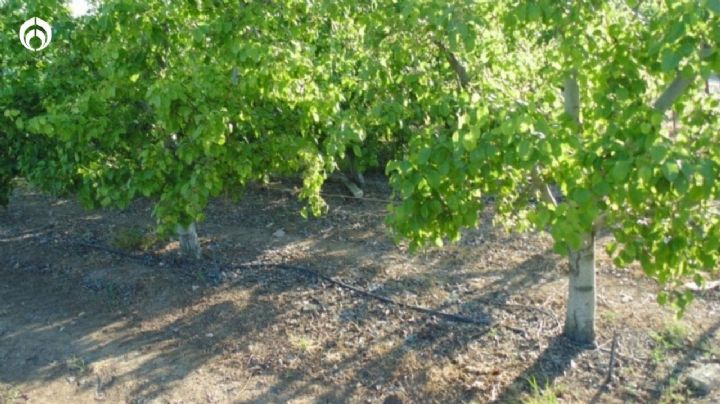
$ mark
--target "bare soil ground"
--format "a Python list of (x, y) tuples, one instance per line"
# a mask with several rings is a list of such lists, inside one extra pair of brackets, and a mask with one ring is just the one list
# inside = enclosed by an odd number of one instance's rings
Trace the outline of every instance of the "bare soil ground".
[[(152, 229), (151, 203), (140, 201), (124, 211), (85, 211), (72, 200), (49, 198), (23, 187), (16, 192), (8, 209), (0, 211), (0, 403), (93, 403), (98, 401), (143, 403), (310, 402), (374, 402), (397, 403), (434, 402), (633, 402), (716, 402), (720, 397), (698, 397), (683, 383), (689, 370), (698, 364), (720, 361), (720, 291), (702, 292), (682, 320), (674, 320), (673, 312), (654, 303), (658, 288), (637, 269), (617, 270), (603, 253), (599, 258), (599, 349), (577, 347), (560, 337), (566, 291), (567, 261), (551, 252), (551, 239), (543, 234), (516, 235), (491, 227), (488, 214), (478, 230), (468, 231), (460, 244), (412, 256), (392, 242), (383, 223), (384, 202), (330, 197), (331, 211), (324, 217), (306, 220), (298, 216), (299, 202), (283, 191), (259, 188), (250, 191), (237, 203), (222, 198), (213, 203), (199, 229), (207, 257), (196, 263), (179, 258), (176, 241), (158, 243), (148, 252), (128, 251), (126, 256), (82, 245), (87, 244), (117, 248), (119, 236), (134, 228)], [(266, 267), (238, 268), (239, 263), (262, 260), (302, 265), (352, 285), (401, 301), (486, 321), (487, 325), (459, 323), (381, 303), (300, 272)], [(382, 178), (373, 178), (365, 195), (381, 200), (390, 197)], [(605, 384), (613, 335), (619, 340), (612, 382)], [(328, 184), (328, 193), (343, 194), (340, 185)]]

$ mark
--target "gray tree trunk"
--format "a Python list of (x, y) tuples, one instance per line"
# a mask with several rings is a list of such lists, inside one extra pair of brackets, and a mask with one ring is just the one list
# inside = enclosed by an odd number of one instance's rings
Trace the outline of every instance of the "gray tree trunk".
[[(578, 250), (570, 252), (569, 261), (570, 270), (569, 281), (569, 290), (565, 325), (564, 332), (567, 337), (579, 343), (595, 345), (595, 320), (596, 298), (595, 263), (595, 243), (593, 233), (583, 236), (583, 246)], [(565, 81), (563, 92), (565, 112), (572, 117), (575, 122), (581, 125), (580, 108), (580, 94), (576, 71), (571, 71)]]
[(202, 253), (197, 234), (195, 223), (191, 223), (188, 227), (184, 227), (181, 225), (177, 225), (177, 231), (179, 239), (180, 247), (182, 254), (192, 258), (199, 259)]
[(595, 241), (593, 235), (587, 235), (580, 250), (570, 251), (569, 263), (570, 271), (566, 318), (564, 332), (567, 337), (579, 343), (593, 345), (595, 341), (596, 282), (595, 269)]

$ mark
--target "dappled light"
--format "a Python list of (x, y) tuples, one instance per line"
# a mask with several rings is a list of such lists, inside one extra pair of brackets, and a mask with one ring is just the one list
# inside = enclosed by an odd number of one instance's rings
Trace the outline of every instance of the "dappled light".
[(182, 0), (0, 0), (0, 403), (204, 403), (365, 402), (382, 404), (480, 402), (720, 402), (718, 318), (720, 297), (720, 0), (572, 1), (534, 0), (294, 0), (272, 1)]

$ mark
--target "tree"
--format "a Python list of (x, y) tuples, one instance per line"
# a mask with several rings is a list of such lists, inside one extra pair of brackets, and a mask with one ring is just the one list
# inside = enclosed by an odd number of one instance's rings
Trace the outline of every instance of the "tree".
[[(153, 213), (163, 231), (180, 233), (182, 246), (191, 257), (200, 255), (195, 227), (210, 200), (224, 190), (236, 191), (272, 175), (300, 175), (307, 213), (320, 214), (326, 208), (319, 191), (326, 177), (352, 152), (364, 166), (379, 163), (382, 153), (396, 158), (386, 168), (401, 203), (393, 206), (389, 221), (398, 236), (409, 238), (415, 248), (429, 241), (458, 240), (462, 228), (475, 226), (487, 196), (492, 196), (497, 220), (519, 230), (547, 230), (553, 235), (557, 251), (570, 256), (570, 285), (565, 334), (581, 342), (595, 341), (595, 237), (606, 230), (616, 239), (609, 249), (619, 267), (638, 261), (647, 274), (667, 286), (658, 298), (684, 308), (692, 296), (673, 287), (688, 276), (700, 283), (717, 268), (720, 231), (716, 202), (719, 196), (718, 102), (704, 95), (697, 81), (720, 69), (720, 3), (714, 0), (664, 2), (659, 0), (558, 2), (550, 0), (476, 1), (407, 0), (360, 2), (348, 0), (263, 2), (189, 1), (185, 2), (112, 0), (98, 2), (96, 13), (74, 20), (59, 2), (39, 1), (27, 5), (11, 0), (2, 2), (0, 49), (3, 53), (0, 95), (0, 202), (6, 201), (12, 179), (19, 175), (49, 193), (76, 193), (87, 206), (122, 207), (142, 196), (155, 201)], [(27, 12), (54, 16), (55, 44), (39, 54), (28, 53), (11, 38)], [(680, 120), (675, 128), (666, 125), (665, 112), (672, 110)]]
[[(62, 3), (53, 1), (40, 1), (30, 2), (7, 0), (0, 3), (0, 206), (6, 205), (16, 176), (23, 175), (43, 189), (58, 194), (65, 193), (74, 179), (72, 172), (59, 162), (67, 157), (66, 150), (57, 142), (47, 138), (31, 136), (26, 129), (39, 125), (47, 128), (45, 121), (32, 121), (37, 117), (47, 112), (45, 100), (70, 91), (74, 83), (70, 80), (59, 81), (47, 80), (45, 73), (50, 61), (63, 55), (62, 60), (73, 60), (62, 53), (69, 45), (69, 38), (65, 34), (73, 30), (76, 26), (67, 9)], [(21, 45), (18, 39), (18, 29), (29, 16), (42, 16), (53, 15), (55, 36), (53, 46), (40, 52), (30, 52)], [(70, 77), (71, 67), (66, 63), (57, 70)]]
[[(708, 99), (697, 85), (697, 77), (706, 78), (720, 67), (718, 2), (634, 2), (613, 1), (559, 2), (543, 0), (510, 2), (504, 8), (480, 2), (474, 10), (486, 21), (484, 27), (470, 34), (485, 47), (480, 53), (452, 49), (481, 73), (472, 78), (468, 91), (457, 91), (453, 107), (456, 112), (452, 118), (434, 117), (432, 129), (413, 138), (408, 156), (387, 166), (393, 185), (403, 201), (392, 208), (390, 223), (399, 235), (409, 238), (414, 248), (432, 240), (441, 246), (444, 238), (459, 239), (461, 228), (474, 226), (485, 195), (494, 196), (497, 219), (520, 230), (548, 230), (554, 238), (556, 250), (569, 256), (570, 276), (565, 335), (581, 343), (595, 343), (595, 237), (604, 228), (617, 240), (608, 247), (620, 267), (638, 260), (646, 274), (668, 286), (658, 300), (674, 302), (682, 310), (692, 296), (672, 287), (688, 276), (701, 283), (712, 271), (717, 271), (720, 223), (712, 208), (720, 193), (717, 182), (719, 167), (717, 101)], [(682, 122), (676, 134), (665, 123), (664, 112), (672, 107)], [(490, 29), (501, 25), (504, 36)]]
[(76, 193), (88, 207), (123, 207), (139, 196), (155, 199), (154, 215), (163, 231), (178, 231), (183, 249), (192, 257), (201, 255), (194, 224), (203, 219), (207, 202), (223, 190), (236, 191), (253, 181), (263, 181), (271, 175), (302, 174), (301, 197), (308, 201), (307, 213), (320, 214), (325, 206), (319, 194), (322, 183), (350, 142), (362, 139), (352, 114), (342, 114), (343, 91), (334, 71), (346, 71), (353, 61), (332, 51), (340, 42), (333, 37), (334, 31), (352, 27), (352, 19), (340, 20), (340, 26), (329, 26), (328, 16), (347, 11), (328, 2), (310, 4), (300, 0), (280, 3), (249, 2), (233, 8), (222, 2), (110, 1), (100, 2), (95, 13), (75, 22), (72, 32), (67, 32), (59, 52), (45, 55), (40, 60), (53, 60), (37, 69), (28, 61), (29, 74), (17, 83), (37, 82), (37, 95), (42, 94), (42, 109), (32, 110), (8, 96), (4, 105), (14, 130), (9, 139), (33, 139), (22, 144), (20, 155), (40, 144), (39, 151), (49, 154), (31, 164), (12, 164), (12, 175), (19, 175), (51, 192), (54, 187)]

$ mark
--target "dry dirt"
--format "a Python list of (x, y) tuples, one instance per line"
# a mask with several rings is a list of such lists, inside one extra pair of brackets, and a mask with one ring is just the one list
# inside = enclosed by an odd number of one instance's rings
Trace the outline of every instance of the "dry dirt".
[[(292, 195), (276, 189), (293, 187), (288, 182), (251, 190), (238, 203), (222, 198), (214, 202), (199, 230), (207, 257), (196, 263), (179, 258), (176, 242), (159, 243), (148, 252), (128, 251), (123, 255), (83, 244), (116, 248), (118, 235), (134, 228), (152, 229), (151, 204), (143, 200), (122, 211), (84, 211), (74, 200), (50, 198), (26, 188), (17, 189), (9, 207), (0, 212), (0, 403), (111, 403), (342, 402), (414, 403), (419, 402), (609, 402), (713, 402), (720, 397), (695, 397), (683, 382), (690, 369), (699, 364), (720, 361), (720, 291), (702, 292), (682, 320), (675, 320), (671, 310), (655, 304), (656, 285), (635, 269), (617, 270), (603, 253), (599, 259), (598, 349), (579, 348), (560, 337), (566, 290), (566, 260), (552, 253), (549, 236), (509, 234), (490, 225), (488, 214), (479, 229), (467, 232), (460, 244), (411, 256), (388, 236), (383, 221), (389, 190), (381, 178), (373, 178), (365, 193), (372, 201), (329, 196), (330, 212), (322, 218), (304, 220), (297, 214), (300, 205)], [(458, 323), (389, 305), (295, 271), (263, 267), (238, 268), (239, 263), (269, 259), (302, 265), (352, 285), (401, 301), (485, 321), (488, 325)], [(618, 353), (611, 383), (606, 384), (612, 336), (617, 335)], [(344, 192), (338, 184), (329, 184), (326, 191), (334, 196)]]

